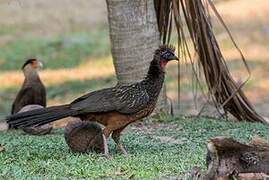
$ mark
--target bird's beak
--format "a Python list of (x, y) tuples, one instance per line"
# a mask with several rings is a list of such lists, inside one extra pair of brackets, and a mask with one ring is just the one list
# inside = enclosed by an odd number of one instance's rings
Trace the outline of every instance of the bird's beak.
[(38, 68), (42, 69), (43, 67), (43, 63), (40, 61), (38, 61)]
[(174, 60), (179, 61), (178, 57), (174, 55), (170, 55), (172, 56), (169, 56), (167, 60), (169, 61)]

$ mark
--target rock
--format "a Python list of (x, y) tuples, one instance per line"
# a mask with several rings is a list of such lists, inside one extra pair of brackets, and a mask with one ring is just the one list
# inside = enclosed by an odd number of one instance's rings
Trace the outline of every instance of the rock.
[[(52, 125), (48, 124), (46, 124), (41, 126), (37, 126), (22, 128), (22, 129), (25, 133), (33, 135), (45, 135), (50, 133), (52, 129)], [(28, 105), (22, 108), (18, 113), (23, 112), (24, 112), (36, 109), (43, 108), (44, 108), (43, 106), (34, 104), (32, 105)]]
[(64, 132), (66, 142), (71, 150), (74, 152), (85, 153), (89, 152), (94, 151), (98, 153), (103, 153), (104, 151), (104, 145), (103, 140), (102, 129), (100, 125), (94, 122), (87, 122), (79, 120), (74, 120), (76, 121), (69, 122), (65, 128), (65, 134)]
[(25, 106), (21, 109), (20, 110), (18, 113), (30, 111), (31, 110), (45, 108), (43, 106), (36, 104), (30, 104), (32, 105), (27, 105)]
[(4, 131), (8, 130), (8, 124), (5, 122), (0, 122), (0, 131)]
[(50, 133), (52, 129), (52, 126), (49, 124), (45, 124), (45, 125), (34, 127), (36, 126), (24, 128), (22, 129), (25, 133), (33, 135), (45, 135)]

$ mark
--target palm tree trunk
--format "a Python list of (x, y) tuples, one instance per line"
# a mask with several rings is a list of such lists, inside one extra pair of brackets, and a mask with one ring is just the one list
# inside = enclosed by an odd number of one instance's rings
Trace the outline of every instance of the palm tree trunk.
[[(110, 35), (112, 46), (112, 53), (114, 65), (119, 83), (124, 84), (128, 84), (139, 81), (144, 78), (147, 72), (150, 62), (153, 58), (153, 54), (155, 49), (157, 49), (160, 43), (160, 39), (159, 34), (153, 0), (107, 0), (108, 16), (109, 23)], [(159, 101), (157, 106), (156, 111), (167, 111), (168, 109), (166, 94), (163, 87), (162, 93), (160, 94)]]

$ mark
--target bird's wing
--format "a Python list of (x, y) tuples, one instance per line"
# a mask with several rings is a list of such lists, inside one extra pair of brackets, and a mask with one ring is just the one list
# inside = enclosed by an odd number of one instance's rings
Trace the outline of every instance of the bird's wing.
[(46, 87), (41, 83), (40, 85), (39, 83), (38, 89), (38, 91), (37, 89), (39, 95), (37, 95), (39, 96), (35, 98), (36, 103), (43, 106), (44, 107), (48, 106), (47, 105), (47, 98)]
[(12, 105), (11, 115), (12, 114), (16, 113), (24, 106), (30, 104), (34, 101), (34, 95), (33, 97), (34, 92), (33, 88), (29, 87), (23, 87), (18, 93)]
[(80, 111), (80, 113), (100, 112), (117, 111), (121, 113), (128, 114), (134, 113), (142, 109), (147, 105), (149, 101), (149, 97), (146, 90), (138, 83), (130, 86), (117, 86), (113, 88), (104, 89), (87, 94), (77, 99), (71, 103), (71, 108)]
[(11, 112), (12, 114), (16, 113), (23, 107), (27, 105), (34, 104), (36, 104), (41, 105), (45, 107), (46, 105), (46, 91), (44, 86), (40, 86), (39, 84), (34, 84), (31, 86), (24, 86), (18, 93), (14, 102), (13, 103)]

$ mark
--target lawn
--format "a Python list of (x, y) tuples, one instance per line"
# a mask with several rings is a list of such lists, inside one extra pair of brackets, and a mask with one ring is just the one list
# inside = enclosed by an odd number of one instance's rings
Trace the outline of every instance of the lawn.
[(123, 135), (123, 142), (129, 152), (129, 156), (125, 157), (117, 153), (112, 140), (108, 141), (112, 159), (107, 159), (95, 153), (83, 154), (75, 154), (71, 152), (65, 142), (62, 129), (53, 130), (52, 134), (40, 137), (27, 135), (20, 131), (0, 132), (0, 142), (6, 148), (5, 152), (0, 153), (0, 179), (59, 179), (70, 178), (75, 179), (90, 178), (119, 178), (126, 179), (130, 177), (137, 179), (146, 179), (186, 177), (191, 168), (196, 165), (203, 167), (205, 170), (205, 160), (206, 150), (205, 143), (209, 138), (222, 135), (232, 137), (243, 142), (248, 142), (252, 136), (257, 135), (269, 140), (269, 127), (265, 125), (256, 123), (233, 123), (222, 120), (186, 118), (182, 117), (162, 117), (166, 123), (160, 122), (159, 123), (146, 121), (146, 123), (138, 123), (127, 128)]

